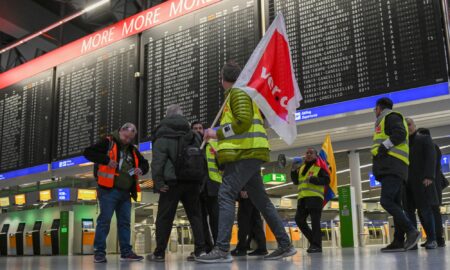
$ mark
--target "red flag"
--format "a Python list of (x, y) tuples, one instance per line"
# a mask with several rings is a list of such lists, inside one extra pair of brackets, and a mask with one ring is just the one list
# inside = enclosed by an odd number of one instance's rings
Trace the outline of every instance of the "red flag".
[(293, 67), (291, 53), (283, 15), (280, 12), (256, 48), (234, 86), (245, 91), (256, 103), (265, 116), (271, 126), (284, 141), (288, 144), (292, 144), (297, 136), (297, 131), (295, 119), (295, 115), (296, 109), (300, 106), (301, 96)]

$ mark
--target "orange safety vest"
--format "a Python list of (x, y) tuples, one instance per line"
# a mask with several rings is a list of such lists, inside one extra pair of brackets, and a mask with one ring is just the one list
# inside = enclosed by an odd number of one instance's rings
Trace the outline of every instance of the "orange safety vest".
[[(111, 188), (114, 186), (114, 177), (120, 175), (116, 172), (116, 168), (111, 168), (107, 165), (99, 164), (98, 169), (97, 176), (99, 185), (104, 187)], [(110, 143), (108, 154), (110, 160), (114, 160), (118, 163), (118, 148), (116, 144), (111, 137), (107, 137)], [(134, 158), (135, 168), (139, 168), (139, 160), (137, 155), (133, 149), (132, 153)], [(141, 192), (138, 180), (138, 175), (133, 175), (136, 180), (136, 188), (137, 192)]]

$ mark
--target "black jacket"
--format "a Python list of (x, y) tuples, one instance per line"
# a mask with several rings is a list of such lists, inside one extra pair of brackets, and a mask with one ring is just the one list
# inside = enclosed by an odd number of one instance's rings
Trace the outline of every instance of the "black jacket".
[(217, 197), (219, 192), (220, 186), (221, 184), (214, 181), (210, 179), (208, 175), (206, 175), (205, 179), (202, 186), (202, 190), (201, 191), (203, 196), (216, 197)]
[(442, 153), (439, 147), (435, 143), (436, 159), (436, 174), (435, 185), (439, 201), (440, 206), (442, 203), (442, 190), (449, 186), (449, 181), (447, 180), (442, 171), (441, 158), (442, 160)]
[[(378, 181), (382, 182), (383, 178), (387, 176), (394, 176), (400, 180), (406, 181), (408, 174), (408, 165), (399, 159), (391, 156), (387, 154), (380, 154), (373, 158), (373, 173)], [(391, 113), (386, 117), (385, 122), (385, 132), (389, 137), (391, 141), (394, 145), (398, 145), (405, 141), (407, 137), (407, 131), (403, 123), (403, 117), (396, 113)]]
[[(317, 177), (313, 177), (310, 181), (312, 184), (319, 185), (323, 185), (325, 186), (330, 184), (330, 177), (326, 170), (322, 169), (321, 168)], [(307, 208), (320, 208), (320, 210), (323, 206), (323, 199), (319, 197), (307, 197), (301, 199), (300, 202), (305, 204)], [(291, 178), (294, 184), (295, 185), (299, 185), (299, 175), (298, 170), (294, 170), (296, 171), (291, 171)], [(303, 177), (304, 176), (316, 161), (312, 161), (314, 162), (305, 163), (305, 167), (301, 173)]]
[[(178, 149), (178, 145), (181, 137), (186, 142), (196, 139), (199, 147), (201, 143), (201, 138), (192, 131), (191, 130), (189, 122), (184, 116), (178, 115), (174, 115), (163, 119), (153, 133), (152, 137), (153, 147), (151, 167), (152, 171), (152, 177), (154, 181), (154, 192), (158, 193), (161, 188), (165, 185), (176, 185), (177, 181), (176, 176), (175, 163), (177, 159)], [(193, 182), (200, 182), (193, 179)]]
[[(420, 208), (424, 206), (435, 205), (439, 204), (438, 196), (435, 185), (436, 165), (436, 154), (435, 147), (430, 136), (420, 135), (414, 133), (409, 137), (410, 153), (410, 163), (407, 183), (406, 186), (407, 190), (406, 194), (408, 195), (407, 200), (407, 207), (415, 209), (416, 208)], [(427, 187), (425, 187), (423, 183), (424, 179), (429, 179), (433, 180), (433, 184)]]
[[(98, 164), (107, 165), (110, 160), (108, 153), (110, 145), (110, 141), (105, 137), (95, 144), (91, 146), (86, 148), (83, 153), (84, 157), (88, 160), (95, 163), (94, 166), (94, 175), (97, 179)], [(143, 157), (139, 151), (135, 146), (130, 144), (128, 147), (132, 148), (131, 150), (135, 152), (139, 160), (139, 167), (145, 175), (149, 170), (149, 164), (147, 160)], [(136, 199), (137, 195), (136, 185), (132, 185), (130, 192), (133, 198)], [(114, 141), (118, 144), (122, 144), (113, 136), (112, 136)], [(120, 159), (120, 151), (118, 151), (118, 159)]]

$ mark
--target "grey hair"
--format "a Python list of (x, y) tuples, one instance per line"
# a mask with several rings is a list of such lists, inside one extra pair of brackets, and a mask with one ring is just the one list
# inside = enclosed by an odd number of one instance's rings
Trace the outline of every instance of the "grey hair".
[(415, 123), (414, 119), (410, 118), (411, 117), (406, 117), (405, 119), (406, 121), (410, 121), (411, 122), (415, 125)]
[(133, 134), (137, 134), (137, 130), (136, 126), (132, 123), (126, 123), (119, 129), (121, 130), (125, 130), (135, 133)]
[(183, 115), (183, 112), (180, 106), (181, 105), (175, 104), (171, 104), (173, 105), (169, 105), (166, 110), (166, 115), (167, 117), (177, 115)]

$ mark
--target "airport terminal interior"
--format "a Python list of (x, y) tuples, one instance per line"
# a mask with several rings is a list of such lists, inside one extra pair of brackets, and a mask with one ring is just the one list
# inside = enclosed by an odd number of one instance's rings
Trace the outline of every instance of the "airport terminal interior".
[[(423, 248), (399, 253), (383, 253), (379, 250), (394, 241), (394, 220), (380, 204), (381, 186), (373, 174), (372, 153), (376, 100), (386, 96), (394, 101), (394, 109), (414, 121), (417, 127), (429, 129), (433, 141), (442, 153), (440, 168), (445, 178), (450, 181), (450, 96), (449, 85), (450, 41), (448, 0), (60, 0), (0, 0), (0, 269), (267, 269), (450, 269), (450, 188), (443, 189), (440, 209), (445, 247), (429, 250)], [(232, 58), (244, 67), (278, 13), (283, 15), (291, 53), (293, 70), (303, 99), (295, 114), (297, 136), (290, 146), (266, 123), (266, 128), (271, 150), (270, 161), (262, 165), (261, 173), (265, 189), (282, 220), (285, 230), (298, 254), (275, 262), (253, 257), (235, 258), (231, 264), (205, 265), (185, 260), (194, 249), (193, 232), (183, 205), (179, 204), (168, 244), (165, 262), (120, 262), (118, 227), (114, 216), (107, 240), (107, 264), (93, 264), (95, 230), (99, 211), (96, 177), (93, 173), (95, 164), (83, 157), (84, 149), (127, 122), (136, 123), (138, 133), (134, 143), (147, 161), (152, 162), (152, 135), (170, 104), (179, 104), (190, 122), (199, 121), (207, 127), (211, 126), (225, 99), (220, 77), (222, 65)], [(309, 244), (296, 223), (298, 188), (291, 180), (291, 169), (295, 160), (302, 159), (310, 146), (320, 150), (328, 134), (336, 164), (336, 194), (323, 208), (321, 219), (323, 253), (307, 254)], [(154, 192), (154, 182), (151, 171), (139, 178), (140, 191), (131, 211), (131, 244), (137, 255), (151, 254), (156, 246), (155, 231), (159, 194)], [(275, 236), (264, 220), (265, 238), (270, 252), (277, 248)], [(238, 225), (236, 219), (232, 228), (231, 245), (233, 250), (238, 241)], [(423, 225), (417, 222), (422, 244), (427, 238)]]

